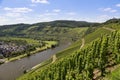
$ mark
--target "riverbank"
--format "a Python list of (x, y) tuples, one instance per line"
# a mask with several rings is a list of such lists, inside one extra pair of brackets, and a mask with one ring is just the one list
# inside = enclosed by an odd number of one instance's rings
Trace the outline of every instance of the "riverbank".
[[(35, 71), (37, 71), (35, 70), (40, 68), (38, 67), (41, 67), (49, 65), (50, 62), (51, 64), (52, 60), (52, 56), (56, 53), (57, 53), (66, 48), (71, 44), (67, 43), (63, 43), (65, 44), (59, 43), (59, 45), (54, 48), (49, 49), (39, 52), (36, 54), (30, 55), (32, 56), (22, 58), (19, 60), (17, 60), (10, 62), (0, 65), (0, 72), (1, 70), (0, 76), (0, 80), (15, 80), (19, 77), (23, 75), (25, 71), (27, 71), (31, 73)], [(36, 67), (34, 66), (39, 65)], [(31, 70), (32, 69), (34, 70)]]
[[(53, 48), (58, 45), (58, 42), (55, 41), (44, 41), (46, 43), (46, 45), (42, 47), (39, 48), (36, 48), (36, 50), (30, 52), (30, 54), (28, 55), (28, 54), (23, 54), (16, 57), (10, 58), (9, 59), (8, 58), (5, 58), (5, 62), (4, 63), (8, 63), (8, 62), (15, 61), (15, 60), (19, 60), (22, 58), (32, 55), (32, 54), (36, 54), (36, 53), (46, 50), (47, 49)], [(53, 46), (54, 46), (54, 47)]]

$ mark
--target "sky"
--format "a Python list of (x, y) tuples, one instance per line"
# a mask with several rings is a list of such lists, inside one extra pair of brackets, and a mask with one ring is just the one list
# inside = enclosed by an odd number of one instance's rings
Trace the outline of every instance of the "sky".
[(0, 25), (12, 24), (23, 23), (28, 23), (30, 24), (40, 22), (45, 22), (57, 20), (73, 20), (80, 21), (97, 22), (103, 22), (109, 19), (114, 18), (120, 18), (120, 0), (0, 0)]

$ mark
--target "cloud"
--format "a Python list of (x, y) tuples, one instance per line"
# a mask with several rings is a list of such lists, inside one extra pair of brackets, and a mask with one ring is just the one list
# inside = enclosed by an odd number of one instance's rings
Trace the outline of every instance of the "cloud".
[(33, 4), (34, 3), (40, 3), (45, 4), (49, 4), (48, 0), (31, 0)]
[(59, 9), (53, 9), (52, 11), (46, 10), (45, 9), (45, 13), (39, 15), (39, 17), (45, 17), (48, 16), (46, 17), (50, 16), (48, 17), (53, 16), (59, 15), (58, 14), (62, 11)]
[(49, 10), (45, 10), (45, 12), (49, 12)]
[(2, 16), (0, 16), (0, 20), (1, 18), (0, 22), (8, 21), (8, 19), (6, 17)]
[(15, 8), (5, 7), (4, 10), (7, 11), (13, 12), (16, 13), (27, 13), (33, 11), (32, 9), (24, 7), (20, 8)]
[(5, 25), (11, 24), (24, 23), (31, 23), (36, 21), (32, 19), (35, 19), (32, 17), (26, 16), (28, 15), (23, 15), (19, 17), (19, 16), (15, 14), (13, 16), (13, 13), (9, 14), (0, 14), (0, 19), (1, 19), (0, 21), (0, 25), (3, 25), (7, 24)]
[(113, 9), (110, 8), (104, 8), (103, 11), (109, 11)]
[(11, 13), (6, 13), (5, 16), (10, 17), (20, 17), (22, 15), (19, 13), (13, 13), (9, 12)]
[(76, 15), (76, 13), (74, 12), (69, 12), (65, 14), (69, 15)]
[(116, 9), (108, 8), (100, 8), (99, 10), (106, 12), (109, 12), (114, 13), (118, 11)]
[(5, 7), (4, 10), (7, 11), (4, 15), (4, 16), (14, 18), (19, 18), (24, 16), (25, 14), (30, 12), (34, 10), (31, 9), (26, 7), (16, 8)]
[(16, 18), (16, 21), (23, 22), (27, 19), (24, 18)]
[(5, 23), (9, 21), (9, 19), (2, 15), (0, 15), (0, 25), (2, 25), (7, 24)]
[(61, 11), (60, 9), (55, 9), (52, 11), (57, 13)]
[(111, 10), (110, 12), (114, 13), (118, 11), (116, 10)]
[(36, 7), (38, 5), (34, 4), (30, 4), (31, 7)]
[(46, 17), (51, 16), (55, 16), (59, 14), (56, 13), (43, 13), (45, 14), (40, 14), (39, 17), (45, 17), (48, 16)]
[(97, 21), (99, 22), (103, 22), (114, 17), (111, 16), (109, 15), (104, 14), (106, 15), (101, 15), (97, 17)]
[(109, 18), (109, 16), (107, 15), (100, 15), (99, 18)]
[(120, 4), (116, 4), (116, 7), (120, 7)]

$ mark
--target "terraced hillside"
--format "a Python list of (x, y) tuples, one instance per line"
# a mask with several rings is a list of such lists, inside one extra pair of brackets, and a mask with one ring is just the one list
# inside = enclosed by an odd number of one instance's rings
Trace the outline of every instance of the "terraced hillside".
[(19, 80), (34, 80), (38, 79), (47, 80), (69, 80), (73, 79), (78, 80), (84, 80), (84, 79), (88, 80), (95, 79), (95, 80), (99, 78), (100, 79), (104, 77), (109, 71), (109, 67), (111, 67), (115, 65), (120, 63), (119, 53), (120, 41), (120, 32), (115, 32), (108, 36), (102, 36), (100, 39), (96, 40), (90, 44), (90, 45), (83, 49), (79, 51), (75, 52), (69, 56), (66, 57), (54, 63), (42, 68), (37, 70), (37, 71), (27, 74), (24, 76), (18, 79)]
[[(114, 50), (115, 50), (114, 48), (116, 43), (113, 43), (116, 41), (116, 37), (118, 41), (117, 43), (119, 43), (119, 32), (114, 32), (114, 33), (110, 35), (108, 35), (120, 27), (116, 25), (113, 27), (117, 27), (118, 28), (113, 28), (109, 27), (110, 23), (111, 25), (111, 20), (104, 23), (97, 26), (98, 27), (93, 27), (90, 29), (91, 27), (89, 27), (85, 34), (82, 36), (82, 40), (78, 40), (74, 43), (68, 48), (56, 54), (56, 56), (54, 55), (56, 58), (56, 62), (55, 60), (53, 64), (52, 61), (52, 59), (49, 60), (44, 63), (42, 63), (44, 64), (36, 69), (38, 70), (34, 70), (30, 72), (23, 76), (24, 77), (19, 78), (19, 80), (25, 80), (23, 79), (30, 80), (38, 79), (47, 80), (45, 79), (52, 80), (58, 80), (56, 79), (63, 80), (69, 80), (73, 79), (78, 80), (85, 80), (83, 79), (89, 80), (94, 79), (96, 80), (101, 78), (104, 79), (103, 77), (107, 75), (110, 70), (109, 71), (109, 66), (114, 67), (114, 65), (119, 64), (113, 55), (114, 55), (119, 56), (119, 55), (114, 54), (115, 53)], [(108, 57), (109, 51), (110, 49), (111, 56), (113, 59), (112, 63), (108, 60), (111, 58), (106, 57), (106, 59), (108, 62), (101, 61), (103, 59), (101, 56), (101, 60), (96, 61), (96, 62), (91, 63), (93, 61), (88, 62), (88, 64), (87, 66), (86, 62), (87, 63), (86, 61), (87, 59), (88, 58), (84, 57), (86, 60), (83, 59), (80, 59), (81, 60), (83, 60), (81, 64), (83, 64), (83, 61), (85, 61), (85, 64), (82, 68), (83, 70), (80, 71), (80, 65), (77, 64), (79, 64), (79, 58), (77, 58), (78, 54), (77, 56), (78, 53), (80, 58), (80, 54), (81, 56), (85, 56), (90, 57), (90, 56), (86, 56), (94, 53), (95, 54), (97, 55), (98, 53), (98, 57), (100, 57), (99, 53), (102, 53), (100, 54), (104, 55), (106, 54)], [(84, 49), (80, 50), (81, 49), (81, 45), (82, 45), (84, 39)], [(111, 41), (106, 43), (106, 39), (107, 41), (108, 39), (113, 40), (111, 44)], [(47, 71), (45, 70), (50, 71), (48, 74), (43, 72), (45, 71), (46, 72)], [(92, 60), (92, 58), (96, 58), (91, 55), (91, 57), (90, 60)], [(92, 64), (96, 64), (96, 66), (93, 65), (89, 66), (88, 65), (90, 65), (90, 63)], [(118, 22), (114, 23), (114, 21), (112, 24), (118, 24)], [(105, 40), (106, 45), (106, 49), (105, 46), (104, 42)], [(118, 37), (113, 36), (113, 34), (116, 35)], [(54, 71), (58, 71), (57, 73), (54, 73)], [(95, 50), (99, 50), (98, 51), (94, 52)], [(98, 49), (97, 46), (99, 46), (100, 47)], [(104, 49), (106, 53), (104, 54)], [(32, 76), (30, 77), (28, 79), (28, 76)], [(109, 47), (113, 47), (112, 49)], [(104, 63), (105, 66), (102, 65)], [(101, 38), (99, 37), (104, 36)], [(111, 38), (114, 37), (115, 39)], [(92, 43), (90, 42), (95, 41)], [(112, 55), (112, 50), (113, 52), (113, 54)], [(84, 70), (84, 67), (85, 68), (85, 72)], [(99, 43), (100, 43), (100, 45), (98, 45)], [(69, 67), (66, 66), (69, 65)], [(104, 47), (102, 47), (103, 46), (104, 44)], [(103, 54), (102, 52), (103, 49)], [(101, 43), (99, 42), (103, 42)], [(117, 48), (119, 48), (118, 46)], [(99, 63), (101, 62), (101, 64)], [(79, 68), (77, 68), (78, 66)], [(79, 70), (80, 72), (78, 72)], [(46, 75), (44, 75), (45, 73)], [(93, 49), (93, 52), (92, 51)], [(75, 66), (72, 66), (73, 65)], [(58, 69), (59, 67), (59, 70)], [(100, 46), (101, 45), (101, 47)]]

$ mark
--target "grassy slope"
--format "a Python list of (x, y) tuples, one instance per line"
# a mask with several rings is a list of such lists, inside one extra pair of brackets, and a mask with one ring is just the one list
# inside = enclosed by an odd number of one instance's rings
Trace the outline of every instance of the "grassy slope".
[[(70, 54), (74, 53), (74, 52), (79, 50), (82, 42), (81, 39), (77, 41), (71, 45), (71, 46), (64, 50), (60, 52), (59, 52), (56, 54), (58, 62), (61, 58), (63, 58), (69, 55)], [(109, 34), (111, 31), (103, 29), (104, 28), (100, 28), (96, 29), (93, 33), (91, 33), (85, 36), (85, 44), (87, 44), (98, 38), (103, 34)], [(39, 66), (41, 67), (36, 69), (38, 70), (32, 71), (30, 72), (25, 75), (21, 76), (23, 77), (26, 77), (32, 74), (34, 74), (34, 72), (40, 72), (38, 71), (42, 69), (40, 68), (44, 68), (47, 64), (48, 67), (52, 61), (52, 59), (50, 59), (48, 60), (41, 65), (43, 66)]]
[(108, 23), (110, 24), (105, 24), (104, 27), (113, 28), (111, 29), (119, 30), (120, 28), (120, 23)]
[[(98, 38), (102, 35), (107, 34), (109, 34), (111, 31), (103, 29), (104, 28), (98, 28), (98, 30), (97, 28), (95, 32), (94, 30), (94, 32), (89, 34), (84, 37), (85, 39), (85, 44), (87, 44)], [(71, 53), (79, 49), (80, 49), (81, 43), (82, 43), (81, 39), (77, 41), (70, 46), (68, 46), (70, 47), (58, 53), (57, 54), (58, 58), (59, 57), (63, 55), (64, 56), (66, 54), (71, 52)]]
[(109, 34), (111, 31), (101, 28), (99, 28), (97, 29), (92, 33), (85, 36), (85, 40), (86, 44), (90, 43), (92, 41), (100, 37), (102, 36), (100, 35)]
[[(76, 28), (62, 27), (48, 27), (50, 26), (43, 28), (37, 31), (35, 30), (38, 28), (35, 27), (31, 29), (27, 30), (26, 31), (27, 35), (25, 35), (29, 37), (32, 36), (34, 38), (36, 38), (44, 40), (51, 40), (49, 39), (64, 41), (68, 40), (71, 41), (72, 39), (77, 40), (80, 36), (81, 38), (81, 34), (87, 29), (87, 27), (83, 28)], [(38, 36), (35, 36), (36, 35)]]
[[(120, 65), (116, 65), (118, 66), (114, 66), (112, 69), (113, 72), (108, 75), (107, 76), (105, 79), (106, 80), (120, 80)], [(120, 23), (108, 23), (110, 24), (105, 24), (104, 27), (110, 28), (116, 30), (120, 30)]]
[[(106, 76), (105, 80), (120, 80), (120, 65), (116, 65), (118, 66), (114, 66), (112, 69), (113, 72)], [(102, 25), (105, 27), (110, 28), (116, 30), (120, 30), (120, 23), (112, 23), (114, 22), (108, 24)]]
[[(101, 28), (97, 28), (94, 32), (89, 34), (84, 37), (85, 39), (85, 43), (86, 45), (98, 38), (102, 36), (100, 35), (109, 34), (111, 31)], [(74, 52), (74, 51), (79, 50), (82, 42), (81, 39), (79, 40), (74, 43), (68, 48), (58, 53), (57, 54), (58, 59), (60, 56), (60, 58)]]
[(118, 66), (117, 64), (114, 68), (113, 66), (113, 72), (107, 75), (104, 80), (120, 80), (120, 63)]

